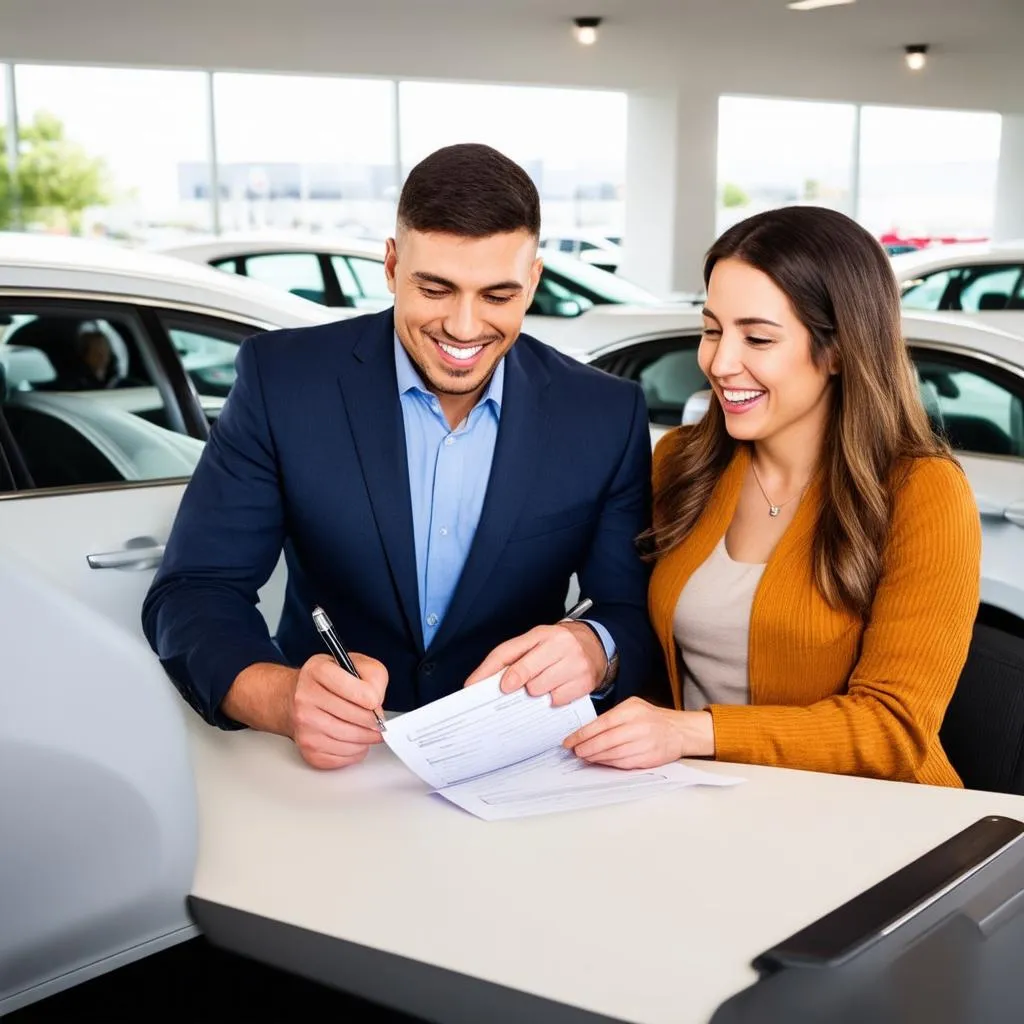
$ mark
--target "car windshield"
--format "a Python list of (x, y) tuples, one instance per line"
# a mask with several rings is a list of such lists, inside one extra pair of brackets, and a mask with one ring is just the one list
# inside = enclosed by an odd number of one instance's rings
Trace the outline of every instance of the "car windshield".
[(581, 261), (549, 250), (542, 250), (541, 255), (546, 267), (598, 297), (598, 300), (607, 304), (660, 305), (661, 301), (653, 294), (623, 278)]

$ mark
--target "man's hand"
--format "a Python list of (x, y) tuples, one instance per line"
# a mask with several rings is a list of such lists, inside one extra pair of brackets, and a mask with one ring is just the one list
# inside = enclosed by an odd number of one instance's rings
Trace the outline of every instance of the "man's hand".
[(382, 706), (388, 681), (387, 669), (382, 663), (360, 654), (350, 655), (361, 679), (346, 672), (327, 654), (318, 654), (307, 660), (298, 672), (291, 700), (288, 733), (297, 745), (301, 755), (311, 766), (322, 769), (333, 769), (357, 763), (365, 758), (370, 747), (382, 740), (373, 712)]
[(592, 692), (599, 686), (607, 669), (607, 660), (601, 641), (587, 625), (577, 622), (568, 622), (555, 625), (537, 627), (496, 647), (466, 681), (465, 686), (470, 686), (505, 669), (500, 685), (503, 692), (509, 693), (524, 687), (534, 697), (550, 692), (552, 705), (563, 705)]

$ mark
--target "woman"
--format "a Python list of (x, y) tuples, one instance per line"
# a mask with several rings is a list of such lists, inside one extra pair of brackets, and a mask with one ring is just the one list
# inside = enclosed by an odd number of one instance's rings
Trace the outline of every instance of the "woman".
[(654, 525), (649, 535), (656, 561), (649, 592), (649, 610), (666, 659), (676, 710), (630, 698), (565, 740), (586, 761), (626, 768), (651, 767), (687, 756), (959, 786), (960, 781), (941, 748), (938, 732), (966, 656), (979, 599), (980, 525), (971, 489), (946, 445), (932, 435), (902, 338), (898, 289), (887, 258), (878, 243), (851, 219), (823, 208), (793, 207), (752, 217), (727, 231), (711, 249), (705, 264), (707, 299), (698, 360), (715, 394), (704, 420), (663, 437), (654, 455)]

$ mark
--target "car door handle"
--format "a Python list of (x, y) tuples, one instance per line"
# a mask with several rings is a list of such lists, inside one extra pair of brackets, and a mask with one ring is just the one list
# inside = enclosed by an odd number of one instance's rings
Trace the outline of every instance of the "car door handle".
[(1015, 504), (1005, 508), (1004, 513), (1004, 518), (1008, 521), (1019, 527), (1024, 528), (1024, 504)]
[(124, 548), (115, 551), (89, 554), (86, 560), (91, 569), (116, 569), (139, 570), (155, 568), (160, 564), (166, 547), (149, 536), (129, 539)]

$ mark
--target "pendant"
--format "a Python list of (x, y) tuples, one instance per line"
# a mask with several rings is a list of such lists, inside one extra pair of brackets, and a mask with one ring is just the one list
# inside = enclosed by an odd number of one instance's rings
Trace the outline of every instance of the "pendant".
[(780, 506), (770, 505), (769, 510), (769, 514), (771, 518), (777, 517), (780, 512), (781, 508)]

